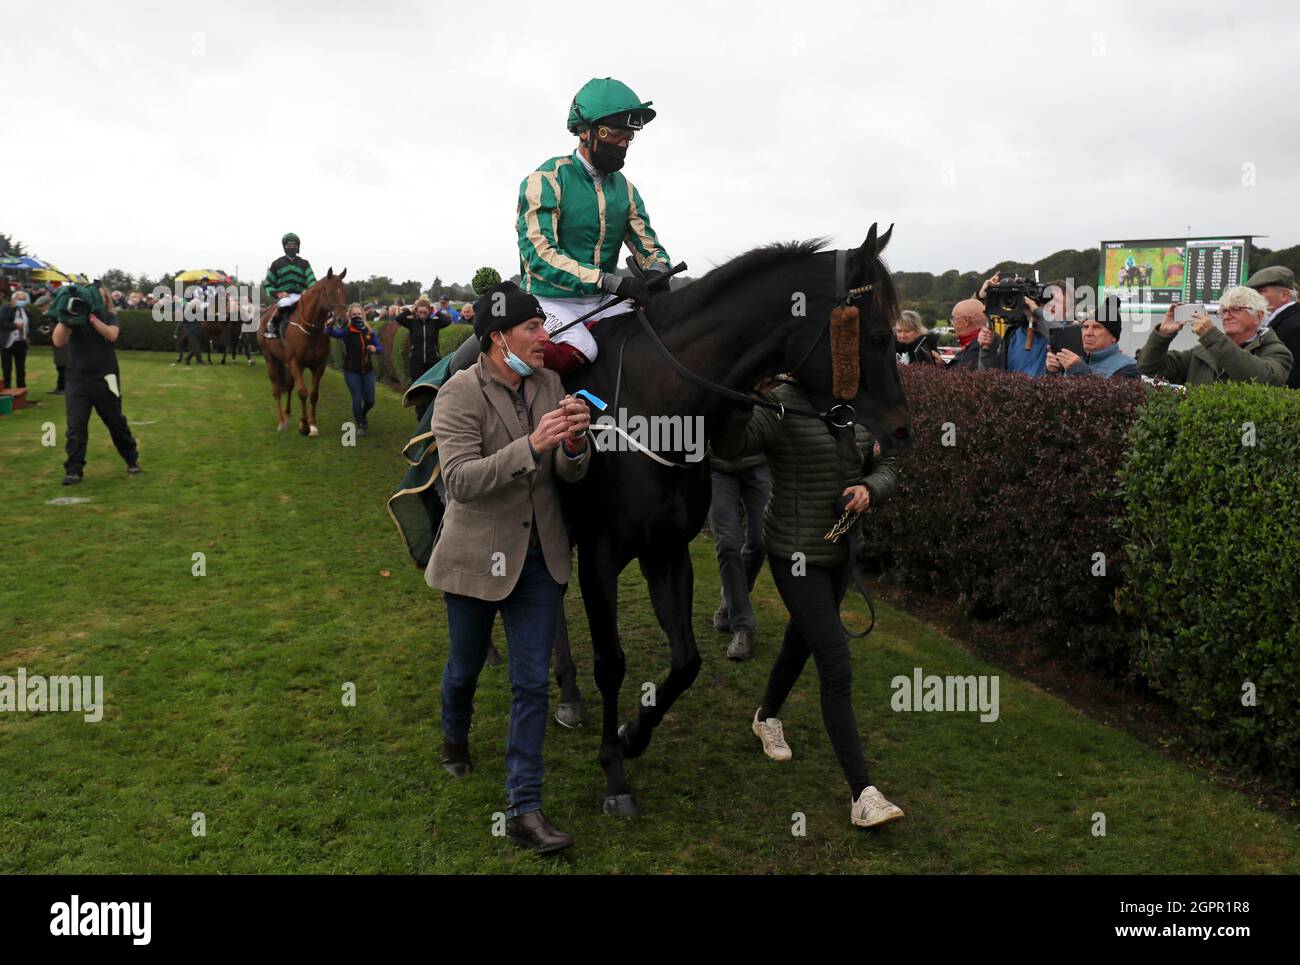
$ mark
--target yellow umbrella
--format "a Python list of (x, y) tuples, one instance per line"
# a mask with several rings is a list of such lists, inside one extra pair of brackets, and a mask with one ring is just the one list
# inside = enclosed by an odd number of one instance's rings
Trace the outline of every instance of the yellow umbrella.
[(218, 270), (195, 270), (188, 270), (180, 273), (176, 276), (176, 280), (183, 282), (198, 282), (204, 277), (208, 278), (210, 282), (217, 283), (225, 283), (230, 279), (225, 272)]
[(55, 269), (50, 268), (48, 269), (37, 269), (32, 271), (30, 276), (33, 281), (66, 283), (72, 281), (70, 277)]

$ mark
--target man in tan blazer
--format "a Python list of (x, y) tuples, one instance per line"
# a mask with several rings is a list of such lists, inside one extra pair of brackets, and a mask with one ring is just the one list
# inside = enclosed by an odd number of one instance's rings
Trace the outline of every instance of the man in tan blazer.
[(556, 478), (575, 482), (585, 474), (592, 452), (585, 433), (591, 419), (585, 402), (565, 394), (558, 374), (544, 368), (545, 315), (535, 297), (504, 281), (487, 292), (474, 304), (474, 332), (482, 351), (477, 363), (451, 377), (438, 392), (432, 425), (448, 504), (425, 575), (428, 586), (445, 591), (450, 642), (441, 688), (444, 767), (457, 778), (470, 772), (468, 741), (474, 691), (489, 647), (496, 612), (501, 613), (507, 641), (512, 700), (506, 752), (507, 832), (512, 841), (545, 854), (571, 846), (572, 837), (556, 830), (541, 813), (542, 749), (548, 713), (550, 659), (563, 588), (571, 574), (570, 547), (556, 489)]

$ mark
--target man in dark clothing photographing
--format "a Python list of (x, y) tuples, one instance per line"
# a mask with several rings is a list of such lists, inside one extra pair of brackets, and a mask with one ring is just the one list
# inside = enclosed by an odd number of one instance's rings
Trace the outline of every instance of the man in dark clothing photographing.
[(93, 286), (68, 286), (61, 288), (48, 313), (56, 325), (51, 336), (55, 348), (67, 346), (69, 354), (66, 376), (67, 436), (64, 486), (82, 482), (88, 439), (88, 427), (91, 410), (96, 411), (108, 429), (116, 448), (126, 462), (130, 474), (139, 474), (137, 446), (122, 410), (119, 371), (113, 345), (119, 334), (116, 318), (110, 311), (101, 291)]

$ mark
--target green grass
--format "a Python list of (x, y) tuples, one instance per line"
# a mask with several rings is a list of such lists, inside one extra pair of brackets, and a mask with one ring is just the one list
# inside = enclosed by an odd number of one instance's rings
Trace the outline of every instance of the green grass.
[[(757, 659), (739, 666), (721, 658), (726, 639), (708, 626), (718, 587), (711, 542), (697, 539), (695, 625), (706, 658), (699, 678), (628, 772), (646, 815), (629, 821), (602, 817), (597, 731), (549, 729), (545, 809), (578, 843), (559, 860), (540, 861), (491, 834), (492, 814), (503, 809), (503, 750), (509, 701), (504, 668), (484, 670), (472, 740), (477, 770), (456, 783), (438, 765), (438, 682), (446, 646), (444, 605), (406, 558), (383, 505), (403, 473), (398, 454), (415, 422), (393, 393), (381, 391), (370, 436), (345, 449), (336, 429), (349, 415), (345, 386), (336, 371), (325, 376), (318, 439), (277, 432), (263, 367), (168, 368), (169, 354), (121, 353), (126, 412), (138, 436), (144, 475), (129, 479), (99, 420), (93, 419), (85, 483), (61, 488), (64, 414), (47, 348), (30, 358), (32, 396), (44, 404), (0, 420), (0, 447), (8, 512), (0, 672), (103, 674), (108, 707), (97, 725), (70, 714), (0, 713), (0, 872), (1084, 872), (1293, 872), (1300, 868), (1297, 828), (1028, 684), (1002, 674), (1000, 722), (980, 724), (975, 715), (891, 712), (889, 680), (896, 674), (999, 672), (902, 612), (882, 604), (876, 633), (854, 646), (855, 700), (875, 779), (908, 819), (878, 833), (856, 831), (848, 823), (847, 793), (823, 731), (811, 664), (783, 714), (795, 761), (781, 766), (764, 759), (749, 729), (785, 614), (766, 571), (756, 590), (760, 635)], [(663, 679), (667, 654), (634, 566), (623, 576), (623, 629), (629, 664), (622, 711), (632, 713), (643, 681)], [(590, 655), (576, 592), (568, 597), (582, 686), (594, 710)], [(41, 422), (57, 424), (60, 448), (41, 446)], [(341, 706), (343, 683), (356, 683), (357, 707)], [(55, 507), (46, 500), (71, 493), (92, 502)], [(194, 552), (206, 553), (207, 576), (191, 576)], [(207, 836), (190, 834), (192, 813), (206, 815)], [(793, 813), (806, 815), (806, 837), (791, 835)], [(1096, 811), (1106, 814), (1107, 836), (1090, 833)]]

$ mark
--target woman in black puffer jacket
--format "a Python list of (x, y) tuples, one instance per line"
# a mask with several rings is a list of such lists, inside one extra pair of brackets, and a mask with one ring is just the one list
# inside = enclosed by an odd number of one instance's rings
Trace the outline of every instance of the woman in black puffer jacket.
[[(735, 414), (712, 450), (722, 459), (732, 460), (760, 452), (766, 454), (771, 476), (771, 497), (764, 515), (764, 539), (774, 580), (790, 615), (782, 647), (770, 673), (766, 692), (751, 725), (768, 757), (782, 762), (792, 758), (778, 713), (811, 655), (817, 668), (824, 725), (852, 793), (851, 820), (856, 826), (873, 827), (903, 818), (903, 811), (887, 801), (871, 782), (852, 703), (850, 654), (839, 611), (851, 574), (847, 534), (832, 542), (825, 538), (845, 511), (859, 512), (886, 502), (897, 490), (897, 473), (893, 459), (876, 457), (874, 442), (864, 428), (855, 425), (853, 437), (837, 436), (821, 421), (801, 418), (782, 419), (768, 409), (757, 409)], [(784, 382), (771, 395), (788, 409), (813, 408), (805, 393), (794, 382)]]

